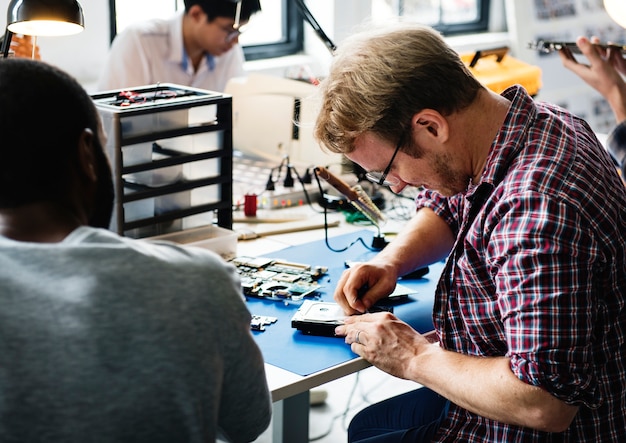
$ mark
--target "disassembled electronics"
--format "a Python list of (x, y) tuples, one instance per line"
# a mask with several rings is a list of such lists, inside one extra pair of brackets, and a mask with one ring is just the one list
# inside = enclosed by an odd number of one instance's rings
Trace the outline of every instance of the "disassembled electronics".
[(322, 287), (318, 281), (329, 271), (326, 267), (313, 266), (270, 258), (258, 258), (242, 256), (230, 260), (236, 267), (240, 275), (244, 295), (260, 298), (275, 300), (289, 300), (296, 301), (301, 300), (305, 297), (314, 295)]
[(252, 315), (251, 324), (251, 329), (255, 331), (261, 331), (261, 332), (265, 330), (265, 326), (270, 325), (276, 322), (278, 318), (268, 316)]
[[(305, 300), (291, 319), (291, 326), (296, 329), (307, 335), (328, 336), (335, 336), (335, 327), (343, 324), (346, 316), (340, 306), (333, 302), (326, 302), (309, 300)], [(393, 307), (376, 304), (370, 308), (366, 313), (385, 312), (393, 312)]]
[(322, 302), (309, 300), (305, 300), (298, 310), (292, 318), (291, 323), (292, 327), (301, 331), (305, 334), (313, 335), (334, 336), (335, 327), (343, 323), (346, 316), (341, 308), (338, 304), (330, 302)]

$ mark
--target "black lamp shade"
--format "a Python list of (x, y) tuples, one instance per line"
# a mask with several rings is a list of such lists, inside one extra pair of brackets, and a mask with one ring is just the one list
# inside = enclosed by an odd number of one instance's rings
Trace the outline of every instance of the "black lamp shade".
[(75, 0), (11, 0), (7, 12), (7, 27), (11, 32), (30, 35), (64, 35), (77, 33), (83, 30), (84, 26), (84, 17), (81, 5)]

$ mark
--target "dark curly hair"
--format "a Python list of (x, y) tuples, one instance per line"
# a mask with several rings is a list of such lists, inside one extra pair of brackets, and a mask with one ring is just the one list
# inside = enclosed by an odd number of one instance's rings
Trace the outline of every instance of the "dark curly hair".
[[(0, 60), (0, 165), (0, 208), (12, 208), (39, 201), (49, 201), (64, 202), (74, 183), (72, 179), (79, 167), (78, 147), (81, 134), (88, 128), (94, 135), (95, 154), (98, 158), (97, 173), (109, 179), (111, 175), (109, 164), (98, 137), (100, 130), (100, 118), (91, 98), (75, 79), (61, 70), (43, 62), (20, 58)], [(108, 198), (113, 191), (107, 187), (97, 191)]]

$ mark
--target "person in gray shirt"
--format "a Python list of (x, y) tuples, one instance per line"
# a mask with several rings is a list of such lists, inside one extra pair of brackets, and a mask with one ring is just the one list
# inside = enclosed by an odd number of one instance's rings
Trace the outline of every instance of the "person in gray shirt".
[(252, 441), (268, 427), (271, 417), (271, 400), (266, 381), (263, 358), (250, 333), (251, 316), (246, 307), (236, 269), (208, 250), (125, 238), (107, 230), (113, 202), (112, 174), (105, 154), (98, 114), (88, 94), (71, 76), (43, 62), (21, 59), (8, 59), (0, 62), (0, 192), (0, 431), (0, 441), (5, 442), (151, 442), (212, 442), (218, 439), (236, 442)]

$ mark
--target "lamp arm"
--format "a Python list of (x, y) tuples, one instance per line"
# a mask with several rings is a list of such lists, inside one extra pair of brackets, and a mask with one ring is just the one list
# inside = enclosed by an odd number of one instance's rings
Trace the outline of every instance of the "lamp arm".
[(2, 42), (1, 50), (2, 52), (2, 58), (7, 58), (8, 56), (9, 51), (13, 34), (13, 32), (12, 32), (7, 28), (4, 35)]
[(303, 0), (295, 0), (296, 5), (305, 19), (313, 29), (318, 37), (324, 44), (330, 52), (332, 56), (337, 48), (333, 41), (328, 37), (319, 24), (315, 18), (307, 7)]

